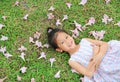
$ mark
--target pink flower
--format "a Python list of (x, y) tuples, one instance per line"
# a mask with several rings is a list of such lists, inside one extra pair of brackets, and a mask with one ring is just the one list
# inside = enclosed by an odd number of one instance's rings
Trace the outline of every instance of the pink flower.
[(29, 15), (30, 14), (26, 14), (23, 18), (25, 20), (27, 20)]
[(3, 77), (5, 78), (0, 79), (0, 82), (4, 82), (4, 80), (8, 77)]
[(56, 23), (56, 27), (57, 26), (61, 25), (60, 19), (57, 19)]
[(81, 3), (80, 1), (79, 5), (83, 5), (84, 6), (87, 2), (87, 0), (81, 0)]
[(90, 17), (88, 23), (85, 25), (91, 25), (95, 23), (95, 18), (94, 17)]
[(27, 51), (27, 47), (26, 49), (22, 44), (20, 48), (17, 49), (22, 52), (23, 51)]
[(75, 30), (69, 30), (74, 34), (71, 36), (75, 38), (79, 36), (79, 33), (76, 27)]
[(7, 17), (8, 16), (2, 16), (2, 19), (5, 21)]
[(67, 6), (70, 10), (70, 7), (73, 5), (70, 3), (66, 3)]
[(112, 21), (114, 19), (110, 18), (109, 17), (109, 16), (105, 14), (104, 13), (102, 20), (103, 23), (107, 24), (107, 23)]
[(35, 82), (35, 78), (33, 78), (32, 77), (31, 82)]
[(0, 50), (1, 53), (2, 51), (3, 55), (6, 51), (6, 47), (1, 47)]
[(55, 59), (55, 58), (50, 58), (49, 60), (51, 64), (51, 66), (52, 68), (53, 62), (57, 61)]
[(14, 5), (15, 6), (19, 6), (20, 2), (19, 4), (19, 1), (16, 1)]
[(25, 56), (26, 55), (23, 51), (20, 56), (18, 57), (20, 57), (25, 61), (24, 55)]
[(112, 0), (105, 0), (106, 4), (107, 4)]
[(44, 58), (45, 59), (46, 59), (46, 55), (45, 52), (41, 52), (41, 54), (39, 55), (41, 55), (38, 59)]
[(54, 76), (56, 78), (60, 78), (60, 71), (61, 73), (60, 69)]
[(93, 35), (96, 40), (100, 40), (103, 39), (105, 33), (106, 32), (102, 30), (100, 31), (92, 31), (88, 32), (92, 35)]
[(36, 42), (35, 40), (35, 44), (38, 48), (41, 47), (42, 47), (42, 43), (37, 40)]
[(0, 38), (1, 41), (5, 41), (8, 40), (8, 37), (2, 35), (1, 40)]
[(24, 67), (24, 66), (20, 68), (21, 73), (25, 73), (27, 68), (28, 67)]
[(39, 39), (41, 34), (41, 33), (36, 31), (34, 34), (34, 38)]
[(118, 23), (117, 23), (113, 25), (118, 25), (120, 28), (120, 20)]
[(62, 15), (65, 17), (61, 20), (63, 21), (69, 18), (68, 17), (67, 15)]
[(48, 14), (47, 15), (48, 19), (53, 19), (54, 17), (55, 16), (51, 13), (50, 13)]
[(73, 68), (71, 69), (72, 73), (79, 73), (74, 69)]
[(2, 24), (0, 24), (0, 25), (0, 30), (4, 27), (6, 26)]
[(54, 11), (55, 8), (52, 6), (47, 10), (51, 11)]
[(82, 32), (83, 31), (81, 27), (81, 24), (80, 24), (75, 21), (74, 20), (75, 27)]
[(32, 37), (29, 37), (29, 43), (35, 43)]
[(47, 43), (42, 46), (48, 48), (49, 48), (50, 45)]
[(17, 81), (21, 81), (22, 78), (18, 75), (17, 76)]
[(7, 53), (2, 54), (7, 58), (7, 59), (12, 56), (12, 55), (7, 52)]

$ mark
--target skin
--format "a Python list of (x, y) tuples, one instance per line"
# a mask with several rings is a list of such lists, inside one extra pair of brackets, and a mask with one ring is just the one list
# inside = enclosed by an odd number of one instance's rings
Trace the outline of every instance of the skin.
[[(106, 52), (108, 48), (108, 46), (107, 42), (100, 41), (87, 38), (84, 38), (93, 44), (93, 55), (87, 67), (82, 66), (81, 64), (75, 61), (69, 60), (68, 63), (72, 68), (79, 72), (79, 73), (89, 77), (92, 77), (93, 76), (95, 71), (96, 71), (99, 66), (102, 59)], [(71, 55), (77, 51), (80, 47), (80, 45), (76, 44), (75, 43), (73, 38), (69, 35), (63, 32), (58, 32), (57, 35), (56, 42), (58, 46), (58, 48), (56, 48), (56, 51), (63, 52), (61, 51), (65, 51), (67, 52)]]

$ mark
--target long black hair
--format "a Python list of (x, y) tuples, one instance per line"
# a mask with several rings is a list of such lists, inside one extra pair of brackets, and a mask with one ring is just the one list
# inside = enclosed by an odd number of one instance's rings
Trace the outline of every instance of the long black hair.
[(68, 33), (62, 29), (49, 27), (47, 29), (48, 41), (48, 42), (54, 49), (58, 48), (58, 46), (56, 42), (56, 38), (58, 38), (56, 36), (58, 32), (63, 32)]

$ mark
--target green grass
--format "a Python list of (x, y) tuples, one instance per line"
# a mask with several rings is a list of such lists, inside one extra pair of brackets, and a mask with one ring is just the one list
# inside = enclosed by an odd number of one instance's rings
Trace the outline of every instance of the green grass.
[[(18, 75), (22, 77), (22, 82), (30, 82), (30, 78), (35, 78), (36, 82), (79, 82), (79, 78), (83, 75), (79, 75), (71, 72), (70, 69), (71, 69), (67, 63), (69, 56), (67, 53), (59, 53), (55, 51), (51, 48), (47, 49), (45, 48), (39, 49), (34, 46), (34, 45), (29, 43), (29, 38), (31, 35), (32, 37), (34, 32), (39, 31), (41, 32), (41, 36), (39, 40), (43, 43), (43, 44), (47, 42), (47, 38), (46, 31), (47, 27), (51, 26), (52, 27), (56, 27), (55, 24), (55, 20), (59, 18), (60, 19), (62, 19), (64, 14), (67, 14), (69, 17), (69, 19), (62, 22), (62, 26), (58, 26), (58, 28), (62, 28), (64, 29), (71, 34), (70, 30), (75, 28), (73, 21), (75, 20), (79, 23), (83, 25), (84, 25), (89, 18), (90, 17), (95, 17), (96, 21), (95, 25), (89, 26), (82, 34), (81, 32), (79, 37), (75, 39), (76, 43), (79, 43), (80, 39), (86, 37), (93, 38), (91, 35), (90, 37), (88, 31), (97, 30), (95, 31), (105, 30), (106, 32), (103, 41), (108, 41), (114, 39), (120, 40), (120, 27), (116, 26), (113, 25), (119, 21), (120, 21), (120, 1), (118, 0), (111, 0), (110, 4), (106, 5), (104, 0), (88, 0), (88, 1), (85, 6), (78, 5), (78, 4), (80, 0), (68, 0), (71, 4), (72, 2), (72, 6), (69, 10), (66, 5), (67, 0), (23, 0), (19, 0), (20, 2), (20, 6), (16, 6), (16, 7), (13, 6), (16, 0), (0, 0), (0, 24), (4, 24), (6, 26), (1, 30), (0, 31), (0, 35), (3, 35), (8, 36), (9, 40), (7, 41), (0, 41), (0, 46), (6, 46), (8, 52), (13, 55), (11, 58), (7, 59), (4, 57), (2, 53), (0, 53), (0, 78), (7, 76), (7, 78), (4, 82), (17, 82), (16, 78), (17, 76)], [(19, 46), (24, 45), (28, 50), (24, 53), (28, 54), (25, 57), (26, 61), (24, 61), (19, 57), (18, 57), (21, 53), (17, 50)], [(51, 11), (47, 11), (52, 4), (55, 8), (55, 11), (52, 12), (55, 16), (55, 18), (51, 21), (47, 19), (47, 14), (51, 12)], [(101, 20), (102, 20), (104, 14), (106, 14), (111, 17), (113, 18), (114, 22), (110, 23), (106, 24), (108, 25), (103, 24)], [(38, 60), (39, 55), (42, 51), (46, 52), (47, 56), (47, 60), (43, 59)], [(53, 68), (50, 67), (50, 62), (48, 61), (50, 57), (55, 57), (57, 61), (53, 63)], [(28, 68), (26, 73), (22, 74), (19, 70), (22, 66), (26, 66)], [(58, 79), (54, 78), (55, 73), (59, 70), (61, 70), (61, 78)], [(29, 14), (28, 20), (25, 21), (22, 19), (25, 14)], [(7, 18), (5, 22), (2, 18), (3, 15), (7, 16)]]

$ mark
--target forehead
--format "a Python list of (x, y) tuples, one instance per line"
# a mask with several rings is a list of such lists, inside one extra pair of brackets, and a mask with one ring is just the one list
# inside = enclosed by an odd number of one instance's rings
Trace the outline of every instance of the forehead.
[(68, 34), (64, 32), (58, 32), (57, 34), (56, 41), (58, 42), (63, 40), (65, 36), (69, 35)]

